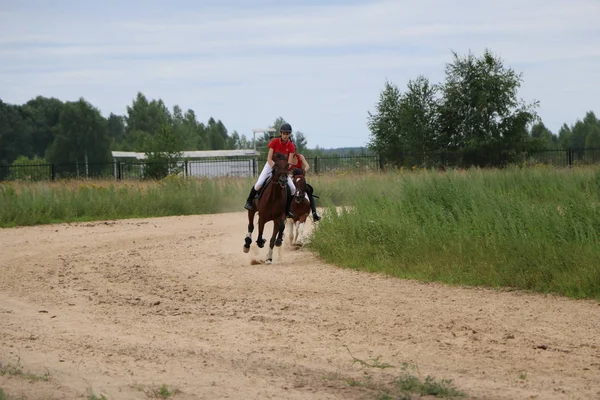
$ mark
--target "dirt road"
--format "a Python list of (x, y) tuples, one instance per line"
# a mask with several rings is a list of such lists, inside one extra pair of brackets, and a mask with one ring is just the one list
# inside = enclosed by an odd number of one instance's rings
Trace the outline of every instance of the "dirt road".
[(13, 399), (72, 399), (103, 395), (108, 399), (144, 399), (161, 394), (173, 399), (377, 399), (380, 393), (375, 389), (406, 373), (424, 381), (426, 376), (451, 380), (457, 389), (476, 399), (600, 399), (600, 306), (596, 303), (519, 292), (450, 287), (401, 280), (329, 266), (304, 249), (294, 250), (285, 244), (273, 265), (251, 265), (251, 258), (264, 258), (266, 250), (257, 251), (254, 242), (250, 254), (241, 251), (246, 227), (245, 213), (54, 225), (0, 230), (0, 387)]

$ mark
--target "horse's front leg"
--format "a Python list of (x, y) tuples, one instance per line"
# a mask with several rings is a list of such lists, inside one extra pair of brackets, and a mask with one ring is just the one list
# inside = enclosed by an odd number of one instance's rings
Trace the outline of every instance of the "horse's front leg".
[(259, 213), (258, 226), (258, 237), (256, 242), (259, 248), (263, 248), (266, 241), (263, 237), (264, 228), (265, 222)]
[(295, 239), (296, 244), (300, 244), (303, 242), (300, 240), (303, 234), (303, 231), (305, 223), (303, 222), (299, 222), (296, 229), (296, 241)]
[(295, 221), (294, 226), (294, 228), (292, 232), (293, 239), (292, 243), (293, 245), (297, 245), (298, 239), (298, 233), (299, 221)]
[(272, 235), (269, 242), (269, 249), (266, 261), (266, 264), (271, 264), (273, 260), (273, 250), (274, 246), (275, 246), (277, 233), (279, 226), (276, 222), (277, 221), (273, 221), (273, 230)]
[(278, 226), (274, 223), (274, 237), (275, 235), (275, 227), (277, 226), (277, 237), (275, 243), (276, 246), (279, 247), (282, 245), (283, 241), (283, 234), (285, 230), (286, 224), (286, 220), (285, 215), (283, 218), (279, 220), (279, 222)]
[(248, 253), (250, 246), (252, 242), (252, 235), (254, 228), (254, 222), (253, 224), (255, 212), (250, 210), (248, 212), (248, 231), (245, 240), (243, 251), (246, 253)]

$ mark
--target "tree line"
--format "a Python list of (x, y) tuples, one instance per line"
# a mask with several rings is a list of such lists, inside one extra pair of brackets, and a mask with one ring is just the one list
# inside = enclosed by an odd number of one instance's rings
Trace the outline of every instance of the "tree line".
[[(105, 118), (98, 109), (83, 98), (76, 101), (62, 101), (58, 99), (39, 96), (21, 105), (8, 104), (0, 100), (0, 165), (10, 165), (18, 159), (23, 163), (83, 164), (105, 163), (112, 160), (111, 150), (143, 152), (154, 157), (163, 152), (174, 154), (182, 151), (207, 150), (254, 149), (253, 139), (234, 131), (230, 133), (222, 121), (210, 117), (206, 123), (200, 122), (195, 112), (190, 109), (184, 112), (177, 104), (170, 110), (161, 99), (150, 100), (139, 91), (124, 115), (111, 114)], [(256, 149), (264, 153), (271, 136), (265, 132), (256, 135)], [(302, 132), (294, 132), (294, 141), (300, 150), (306, 149), (307, 141)], [(270, 127), (277, 129), (284, 119), (279, 116)]]
[[(572, 149), (600, 148), (600, 122), (592, 111), (588, 111), (583, 119), (570, 126), (565, 123), (556, 134), (551, 132), (537, 115), (538, 101), (528, 104), (517, 98), (518, 90), (523, 81), (522, 75), (505, 66), (501, 59), (486, 49), (479, 58), (470, 52), (465, 57), (452, 52), (453, 60), (445, 65), (445, 82), (432, 83), (422, 75), (408, 81), (406, 92), (402, 92), (394, 83), (386, 81), (374, 113), (368, 112), (369, 141), (366, 148), (347, 150), (344, 154), (372, 152), (381, 156), (389, 163), (407, 165), (415, 161), (411, 156), (451, 152), (460, 153), (462, 165), (497, 166), (513, 162), (524, 153), (548, 149)], [(255, 149), (265, 152), (271, 133), (257, 133), (255, 141), (235, 131), (230, 133), (222, 121), (212, 117), (201, 123), (193, 110), (183, 111), (177, 104), (170, 110), (161, 99), (149, 99), (139, 91), (123, 115), (111, 114), (105, 118), (99, 110), (83, 98), (64, 102), (55, 98), (39, 96), (21, 105), (7, 104), (0, 99), (0, 165), (10, 165), (19, 159), (19, 163), (79, 164), (84, 165), (112, 161), (111, 150), (145, 152), (149, 159), (159, 159), (164, 152), (176, 156), (182, 151), (194, 150)], [(297, 148), (308, 156), (328, 156), (333, 151), (319, 148), (308, 149), (306, 136), (296, 130), (292, 136)], [(284, 119), (279, 116), (269, 127), (277, 129)]]
[(464, 57), (452, 51), (453, 60), (445, 65), (445, 81), (441, 83), (432, 83), (422, 75), (408, 81), (406, 92), (401, 92), (396, 84), (386, 81), (374, 113), (368, 112), (368, 125), (371, 133), (368, 148), (384, 157), (387, 161), (401, 166), (413, 161), (415, 155), (433, 155), (452, 152), (461, 154), (460, 164), (464, 166), (501, 166), (516, 161), (524, 153), (549, 149), (571, 149), (600, 148), (600, 122), (592, 111), (587, 112), (584, 118), (571, 126), (563, 124), (558, 133), (553, 133), (546, 127), (537, 114), (538, 102), (526, 103), (518, 98), (518, 90), (523, 81), (522, 75), (505, 66), (501, 59), (487, 49), (479, 58), (470, 52)]

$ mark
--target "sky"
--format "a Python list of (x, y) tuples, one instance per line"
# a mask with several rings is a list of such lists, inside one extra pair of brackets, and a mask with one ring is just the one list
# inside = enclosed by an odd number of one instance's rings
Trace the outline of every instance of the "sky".
[(387, 80), (405, 91), (408, 81), (422, 75), (434, 83), (444, 82), (446, 64), (452, 62), (452, 53), (481, 55), (487, 48), (504, 61), (506, 67), (522, 73), (523, 83), (517, 95), (528, 103), (539, 101), (538, 113), (545, 125), (556, 134), (563, 123), (573, 124), (590, 110), (600, 117), (600, 0), (456, 0), (451, 2), (444, 0), (253, 0), (110, 0), (100, 1), (72, 0), (0, 0), (0, 100), (12, 104), (22, 104), (39, 95), (71, 102), (83, 97), (107, 116), (111, 113), (123, 115), (139, 91), (149, 99), (162, 99), (171, 110), (177, 104), (185, 111), (192, 108), (201, 123), (212, 117), (223, 122), (230, 134), (234, 131), (251, 139), (253, 128), (267, 128), (280, 116), (305, 135), (309, 149), (364, 146), (369, 142), (368, 113), (376, 112), (376, 104)]

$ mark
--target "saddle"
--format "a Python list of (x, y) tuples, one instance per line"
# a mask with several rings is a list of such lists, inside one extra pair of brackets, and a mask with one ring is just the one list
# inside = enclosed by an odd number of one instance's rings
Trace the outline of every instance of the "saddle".
[(257, 192), (255, 199), (260, 199), (267, 186), (269, 185), (272, 180), (272, 175), (269, 177), (268, 177), (264, 184)]
[(272, 173), (272, 175), (268, 177), (263, 185), (257, 192), (255, 199), (259, 200), (265, 190), (271, 182), (273, 178), (274, 175)]

